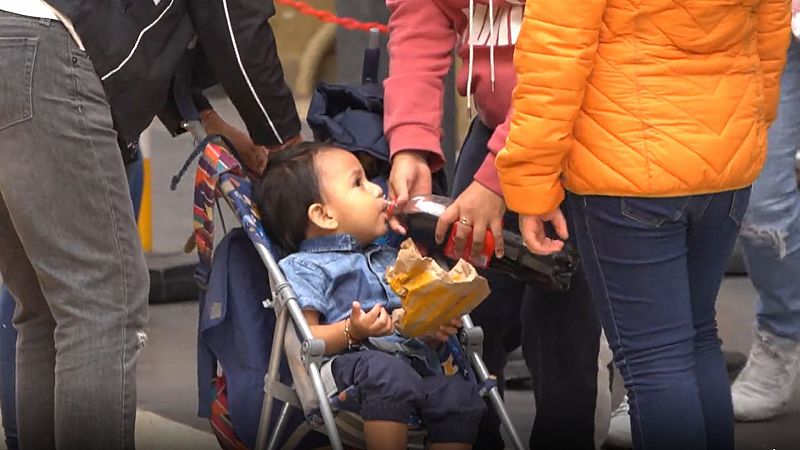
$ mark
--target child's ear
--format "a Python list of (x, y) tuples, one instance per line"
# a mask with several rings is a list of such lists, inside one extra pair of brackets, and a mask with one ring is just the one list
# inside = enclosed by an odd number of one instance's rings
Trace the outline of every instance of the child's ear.
[(333, 216), (329, 214), (325, 206), (320, 203), (315, 203), (308, 207), (308, 220), (317, 227), (324, 230), (335, 230), (338, 226), (338, 221)]

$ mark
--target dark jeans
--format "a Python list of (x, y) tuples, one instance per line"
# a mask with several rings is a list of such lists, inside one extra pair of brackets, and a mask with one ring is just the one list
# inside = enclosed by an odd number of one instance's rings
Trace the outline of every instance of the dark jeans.
[(352, 386), (356, 387), (361, 405), (360, 415), (365, 420), (377, 420), (407, 423), (412, 414), (418, 414), (426, 428), (428, 441), (435, 443), (473, 443), (477, 432), (477, 426), (485, 410), (485, 406), (479, 394), (477, 384), (460, 376), (420, 376), (406, 360), (380, 351), (369, 350), (347, 353), (336, 357), (332, 363), (331, 372), (339, 390), (343, 391)]
[[(526, 285), (502, 274), (485, 272), (492, 293), (471, 315), (476, 325), (481, 326), (485, 335), (483, 357), (490, 372), (497, 375), (503, 392), (503, 372), (509, 352), (521, 344), (525, 361), (532, 375), (535, 400), (535, 420), (529, 443), (531, 448), (544, 449), (594, 449), (596, 436), (595, 422), (598, 403), (598, 357), (601, 329), (585, 277), (581, 271), (574, 278), (572, 288), (566, 293), (549, 292), (533, 285)], [(453, 189), (453, 197), (459, 195), (473, 180), (474, 174), (483, 161), (488, 151), (486, 145), (493, 131), (476, 119), (473, 123), (459, 155)], [(474, 449), (503, 449), (504, 445), (499, 430), (499, 419), (491, 408), (481, 424), (479, 436)], [(504, 221), (512, 224), (517, 222), (516, 214), (508, 214)], [(607, 432), (599, 429), (600, 441)], [(608, 411), (599, 411), (602, 416)]]
[(2, 424), (5, 435), (5, 443), (8, 450), (18, 450), (18, 445), (16, 419), (15, 382), (16, 366), (15, 362), (17, 333), (13, 326), (12, 321), (15, 309), (14, 299), (7, 289), (0, 287), (0, 412), (2, 412)]
[(716, 194), (667, 198), (630, 198), (569, 195), (568, 201), (573, 213), (573, 224), (583, 262), (606, 334), (628, 391), (634, 448), (651, 450), (668, 449), (709, 449), (730, 450), (734, 448), (734, 425), (730, 390), (715, 319), (715, 301), (749, 198), (748, 188)]

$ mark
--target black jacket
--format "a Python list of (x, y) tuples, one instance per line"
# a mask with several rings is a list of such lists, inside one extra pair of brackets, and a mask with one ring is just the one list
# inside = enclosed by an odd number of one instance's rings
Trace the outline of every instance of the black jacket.
[(291, 91), (286, 84), (277, 52), (275, 39), (268, 21), (275, 11), (271, 0), (160, 0), (157, 6), (152, 0), (45, 0), (53, 7), (70, 19), (103, 83), (121, 142), (127, 144), (134, 142), (157, 114), (173, 134), (178, 132), (176, 110), (171, 103), (171, 83), (190, 43), (197, 36), (202, 57), (196, 66), (202, 88), (214, 79), (219, 80), (243, 119), (251, 136), (258, 145), (272, 146), (298, 134), (300, 125)]

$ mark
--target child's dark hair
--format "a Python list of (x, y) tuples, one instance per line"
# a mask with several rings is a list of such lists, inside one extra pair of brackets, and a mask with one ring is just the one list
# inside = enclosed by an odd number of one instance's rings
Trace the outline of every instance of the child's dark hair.
[(322, 201), (314, 160), (321, 151), (332, 148), (330, 144), (314, 142), (303, 142), (270, 155), (266, 171), (262, 179), (256, 188), (255, 199), (260, 212), (265, 231), (282, 249), (291, 253), (296, 252), (301, 242), (305, 239), (308, 226), (308, 209), (311, 205)]

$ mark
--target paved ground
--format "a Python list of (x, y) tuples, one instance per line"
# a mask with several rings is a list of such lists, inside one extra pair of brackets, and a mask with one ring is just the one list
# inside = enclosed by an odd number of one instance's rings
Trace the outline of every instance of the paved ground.
[[(198, 430), (208, 431), (208, 423), (195, 417), (196, 402), (195, 369), (196, 302), (152, 306), (151, 312), (150, 338), (147, 349), (143, 352), (139, 376), (139, 404), (142, 409)], [(167, 188), (171, 176), (180, 166), (184, 157), (191, 151), (192, 141), (187, 137), (172, 140), (157, 127), (150, 136), (149, 144), (153, 152), (154, 213), (155, 251), (165, 253), (178, 252), (191, 227), (191, 176), (173, 193)], [(729, 278), (724, 282), (718, 306), (721, 334), (727, 348), (747, 353), (751, 340), (751, 325), (753, 318), (753, 290), (747, 278)], [(741, 450), (800, 449), (800, 399), (795, 399), (786, 415), (767, 423), (737, 425), (737, 448)], [(524, 436), (528, 435), (533, 419), (533, 395), (525, 391), (510, 391), (507, 402), (515, 423)], [(226, 117), (234, 117), (232, 110), (226, 102), (216, 102)], [(207, 445), (214, 447), (214, 440), (208, 435)], [(161, 429), (157, 433), (172, 433)], [(176, 432), (184, 429), (175, 428)]]
[[(206, 422), (195, 417), (196, 397), (194, 368), (195, 362), (196, 303), (188, 302), (176, 304), (152, 306), (151, 313), (150, 342), (142, 357), (139, 376), (140, 408), (200, 430), (209, 430)], [(721, 334), (727, 348), (746, 352), (750, 344), (750, 325), (752, 318), (752, 289), (747, 278), (730, 278), (725, 281), (720, 297), (719, 310)], [(800, 449), (800, 427), (796, 426), (800, 418), (800, 399), (796, 398), (787, 414), (771, 422), (737, 425), (737, 448), (741, 450)], [(516, 425), (523, 435), (527, 436), (533, 421), (533, 395), (528, 391), (509, 391), (507, 398), (507, 404)], [(800, 391), (800, 384), (794, 391)]]

